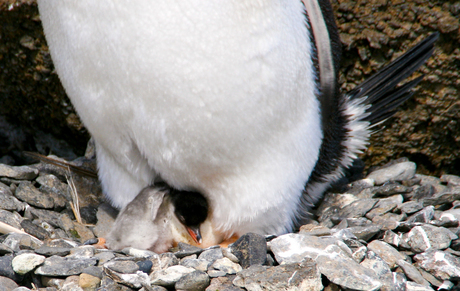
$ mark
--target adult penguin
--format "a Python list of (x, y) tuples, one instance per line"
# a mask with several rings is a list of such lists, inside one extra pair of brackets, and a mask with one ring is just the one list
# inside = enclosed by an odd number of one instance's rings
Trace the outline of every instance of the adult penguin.
[(83, 0), (38, 0), (39, 10), (56, 70), (80, 117), (96, 142), (99, 176), (105, 193), (114, 206), (123, 208), (144, 188), (161, 179), (175, 189), (201, 193), (208, 201), (213, 227), (227, 237), (252, 232), (263, 234), (282, 234), (290, 231), (303, 222), (311, 205), (317, 201), (328, 186), (339, 178), (359, 152), (365, 149), (373, 125), (389, 117), (397, 106), (411, 95), (410, 90), (420, 78), (396, 89), (397, 84), (412, 73), (431, 55), (436, 35), (424, 41), (402, 57), (348, 94), (338, 94), (337, 72), (341, 48), (329, 1), (269, 0), (254, 1), (142, 0), (135, 1)]

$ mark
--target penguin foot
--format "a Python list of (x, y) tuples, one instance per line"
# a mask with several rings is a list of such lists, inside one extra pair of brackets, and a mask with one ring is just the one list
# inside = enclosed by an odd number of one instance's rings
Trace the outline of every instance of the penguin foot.
[(221, 248), (226, 248), (231, 244), (235, 242), (235, 241), (239, 239), (239, 236), (235, 234), (231, 237), (218, 244)]

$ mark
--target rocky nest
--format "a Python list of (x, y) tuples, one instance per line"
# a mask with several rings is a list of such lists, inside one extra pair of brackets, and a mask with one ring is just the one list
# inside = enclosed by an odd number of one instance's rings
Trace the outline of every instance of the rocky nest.
[(52, 157), (56, 161), (18, 167), (0, 164), (0, 221), (15, 228), (0, 237), (0, 290), (244, 290), (456, 290), (460, 281), (460, 242), (459, 235), (460, 205), (460, 176), (444, 175), (440, 178), (416, 174), (416, 164), (405, 159), (399, 159), (372, 171), (366, 178), (341, 186), (339, 191), (328, 192), (322, 202), (315, 211), (316, 219), (300, 228), (298, 233), (267, 237), (248, 233), (227, 248), (213, 247), (206, 250), (183, 244), (167, 253), (157, 254), (150, 251), (129, 248), (118, 251), (97, 248), (93, 243), (96, 237), (104, 237), (113, 222), (116, 212), (103, 200), (97, 179), (91, 176), (94, 166), (94, 159), (80, 158), (70, 163), (79, 168), (56, 166), (61, 159)]

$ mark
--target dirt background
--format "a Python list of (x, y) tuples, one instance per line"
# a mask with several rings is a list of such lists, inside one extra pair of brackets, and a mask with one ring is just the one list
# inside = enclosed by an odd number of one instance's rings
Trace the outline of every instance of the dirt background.
[[(395, 117), (388, 121), (384, 128), (373, 135), (369, 149), (361, 156), (368, 166), (375, 166), (400, 157), (407, 157), (418, 164), (420, 173), (439, 175), (443, 173), (460, 174), (460, 22), (460, 1), (388, 0), (362, 1), (343, 0), (332, 1), (343, 43), (342, 88), (347, 92), (384, 65), (401, 54), (424, 37), (438, 30), (441, 34), (434, 55), (420, 71), (427, 75), (417, 88), (414, 97), (402, 107)], [(76, 115), (55, 73), (40, 23), (36, 2), (32, 0), (0, 0), (0, 162), (13, 164), (33, 162), (21, 153), (25, 150), (39, 152), (43, 154), (53, 153), (69, 159), (83, 154), (89, 136)]]

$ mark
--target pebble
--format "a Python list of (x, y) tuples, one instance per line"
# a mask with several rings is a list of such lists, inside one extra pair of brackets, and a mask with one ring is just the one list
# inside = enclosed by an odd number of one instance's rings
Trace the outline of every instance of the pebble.
[(54, 206), (54, 199), (49, 195), (45, 195), (36, 188), (29, 182), (21, 182), (18, 186), (14, 194), (18, 199), (29, 204), (40, 208), (47, 209), (52, 209)]
[(425, 251), (429, 249), (443, 250), (449, 247), (453, 238), (459, 238), (449, 230), (445, 228), (438, 227), (430, 225), (423, 225), (421, 226), (415, 226), (408, 234), (408, 243), (412, 250), (416, 253), (420, 253)]
[(278, 266), (271, 267), (259, 265), (253, 265), (246, 269), (238, 273), (237, 277), (233, 280), (233, 284), (250, 291), (263, 290), (309, 290), (316, 291), (323, 290), (321, 275), (314, 261), (312, 260), (306, 260), (299, 264), (285, 264)]
[(258, 264), (262, 265), (266, 262), (267, 256), (267, 244), (264, 236), (252, 233), (247, 233), (240, 237), (231, 247), (231, 253), (234, 254), (239, 261), (241, 267), (246, 268)]
[(396, 249), (383, 241), (375, 240), (373, 241), (367, 245), (367, 248), (375, 253), (383, 259), (389, 266), (392, 270), (396, 265), (396, 263), (400, 260), (408, 261), (410, 259), (405, 256), (405, 255), (401, 253)]
[(417, 263), (417, 265), (441, 280), (448, 280), (452, 278), (460, 278), (460, 259), (452, 254), (443, 251), (437, 250), (430, 250), (420, 254), (415, 255), (414, 259)]
[(3, 164), (0, 164), (0, 177), (5, 177), (14, 179), (19, 180), (31, 180), (35, 179), (38, 175), (39, 171), (35, 169), (28, 166), (11, 166)]
[(14, 272), (15, 272), (20, 275), (23, 275), (33, 270), (38, 266), (42, 264), (45, 260), (45, 257), (43, 256), (32, 253), (24, 253), (26, 254), (21, 254), (14, 257), (12, 261), (12, 265)]
[(240, 265), (233, 262), (230, 259), (226, 258), (222, 258), (214, 261), (208, 269), (208, 272), (209, 276), (213, 277), (230, 275), (235, 274), (238, 272), (242, 270), (242, 268)]
[(80, 273), (78, 285), (86, 291), (90, 291), (95, 290), (99, 287), (101, 282), (101, 278), (89, 274), (83, 273), (81, 275)]
[(39, 275), (50, 276), (64, 276), (79, 275), (85, 268), (89, 266), (93, 266), (97, 264), (97, 258), (66, 257), (52, 256), (47, 258), (43, 264), (35, 270), (35, 274)]
[(365, 178), (369, 179), (373, 179), (376, 185), (381, 185), (386, 182), (393, 181), (399, 181), (408, 180), (414, 177), (416, 169), (416, 164), (412, 162), (402, 162), (398, 163), (373, 171)]
[[(67, 206), (67, 186), (63, 174), (56, 170), (50, 171), (44, 166), (31, 166), (34, 177), (20, 179), (4, 176), (0, 188), (0, 220), (34, 235), (37, 239), (25, 234), (11, 233), (0, 237), (0, 283), (5, 280), (24, 290), (35, 280), (41, 281), (42, 291), (63, 290), (139, 290), (143, 291), (188, 290), (328, 290), (435, 290), (452, 290), (460, 277), (460, 241), (458, 237), (460, 214), (460, 189), (458, 176), (444, 175), (440, 178), (414, 174), (415, 164), (406, 160), (400, 160), (375, 170), (366, 178), (340, 188), (345, 193), (326, 193), (323, 203), (316, 210), (318, 220), (301, 227), (299, 233), (276, 236), (268, 243), (265, 237), (255, 234), (245, 234), (228, 248), (211, 247), (205, 250), (184, 244), (162, 255), (146, 250), (127, 248), (121, 251), (103, 250), (81, 245), (87, 238), (105, 236), (118, 212), (105, 203), (88, 206), (84, 221), (93, 221), (97, 225), (89, 227), (76, 222)], [(38, 202), (38, 193), (54, 203)], [(372, 177), (379, 171), (384, 171), (380, 178)]]
[(19, 287), (17, 283), (13, 280), (9, 278), (2, 276), (0, 276), (0, 290), (4, 291), (8, 291), (13, 290)]
[(175, 289), (179, 290), (198, 291), (204, 290), (209, 286), (210, 282), (210, 278), (206, 272), (202, 271), (196, 270), (190, 273), (189, 273), (182, 277), (177, 281), (175, 285)]
[(176, 266), (169, 267), (163, 270), (153, 272), (150, 276), (150, 283), (154, 285), (159, 285), (168, 288), (172, 288), (175, 284), (180, 279), (186, 275), (195, 271), (193, 268), (186, 267), (178, 265)]

